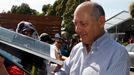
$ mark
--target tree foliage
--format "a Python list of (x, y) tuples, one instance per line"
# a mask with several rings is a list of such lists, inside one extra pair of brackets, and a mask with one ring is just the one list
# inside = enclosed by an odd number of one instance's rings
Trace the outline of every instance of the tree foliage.
[(56, 16), (57, 11), (56, 10), (57, 5), (58, 7), (59, 1), (60, 0), (56, 0), (54, 4), (49, 7), (47, 15), (50, 16)]
[(48, 8), (51, 6), (50, 4), (46, 5), (45, 3), (42, 8), (43, 14), (44, 15), (48, 14), (47, 13)]
[(23, 3), (19, 6), (13, 5), (10, 12), (9, 10), (7, 13), (18, 14), (25, 14), (34, 15), (38, 15), (40, 13), (38, 12), (34, 9), (31, 9), (28, 4), (24, 3)]
[(62, 16), (64, 14), (66, 6), (66, 4), (68, 0), (59, 0), (59, 4), (56, 4), (59, 6), (56, 6), (56, 11), (59, 11), (55, 13), (57, 14), (56, 15)]
[(11, 9), (11, 13), (17, 13), (18, 6), (14, 5), (13, 5)]
[(63, 18), (62, 25), (62, 26), (65, 30), (66, 31), (71, 35), (71, 34), (75, 33), (74, 30), (74, 26), (72, 22), (73, 17), (73, 13), (78, 4), (79, 4), (80, 0), (56, 0), (53, 5), (47, 4), (49, 5), (43, 5), (42, 8), (43, 13), (40, 13), (35, 10), (30, 8), (28, 4), (24, 3), (23, 3), (19, 6), (13, 5), (10, 12), (9, 10), (7, 13), (22, 14), (36, 15), (40, 15), (55, 16), (61, 16)]
[(134, 3), (133, 1), (130, 5), (129, 10), (130, 10), (130, 14), (132, 17), (133, 19), (134, 17)]
[(67, 31), (68, 32), (71, 34), (75, 33), (74, 32), (74, 24), (72, 22), (73, 18), (73, 14), (75, 9), (77, 6), (79, 1), (77, 0), (68, 0), (67, 5), (66, 3), (66, 7), (63, 17), (64, 15), (64, 21), (65, 21), (63, 25)]
[(74, 33), (75, 33), (74, 28), (74, 26), (72, 22), (73, 17), (73, 13), (75, 9), (79, 3), (79, 0), (56, 0), (54, 4), (53, 3), (53, 7), (52, 5), (48, 10), (48, 15), (51, 16), (61, 16), (63, 18), (63, 22), (62, 25), (65, 29), (65, 32), (66, 30), (69, 34), (70, 35)]
[(52, 5), (54, 6), (50, 6), (52, 7), (48, 9), (49, 13), (48, 14), (50, 17), (51, 13), (55, 13), (52, 15), (58, 16), (62, 16), (66, 8), (66, 4), (68, 0), (56, 0), (54, 4)]
[(47, 16), (56, 16), (55, 12), (52, 5), (50, 5), (47, 12)]

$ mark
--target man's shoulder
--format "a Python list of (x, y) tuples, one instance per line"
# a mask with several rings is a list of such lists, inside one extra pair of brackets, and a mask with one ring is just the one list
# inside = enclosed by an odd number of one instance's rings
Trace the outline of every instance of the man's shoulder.
[(113, 48), (122, 50), (126, 50), (125, 47), (118, 42), (114, 40), (114, 41), (111, 42), (111, 47)]
[(72, 56), (76, 55), (82, 51), (81, 48), (82, 50), (83, 46), (81, 42), (79, 43), (73, 47), (73, 50), (72, 48), (70, 56)]
[(80, 48), (83, 48), (83, 46), (82, 42), (80, 42), (74, 46), (72, 50), (76, 50)]
[(128, 54), (128, 53), (125, 47), (119, 43), (114, 40), (110, 42), (109, 45), (107, 44), (108, 45), (110, 50), (119, 55), (122, 54), (120, 55), (124, 54)]

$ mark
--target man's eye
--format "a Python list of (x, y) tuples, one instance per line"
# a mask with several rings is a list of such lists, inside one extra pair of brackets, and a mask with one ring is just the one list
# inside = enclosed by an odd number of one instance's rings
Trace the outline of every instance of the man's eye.
[(85, 23), (81, 23), (82, 26), (86, 26), (86, 24)]
[(85, 25), (83, 22), (81, 25)]

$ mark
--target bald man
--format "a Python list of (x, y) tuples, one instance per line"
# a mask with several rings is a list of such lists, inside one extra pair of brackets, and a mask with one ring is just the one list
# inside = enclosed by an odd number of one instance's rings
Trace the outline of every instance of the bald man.
[(81, 38), (81, 42), (76, 45), (72, 50), (72, 51), (68, 60), (66, 60), (62, 68), (56, 73), (54, 74), (59, 75), (129, 75), (129, 70), (130, 66), (129, 62), (129, 56), (125, 48), (121, 45), (112, 39), (110, 37), (108, 33), (104, 31), (105, 19), (105, 13), (101, 5), (98, 4), (90, 1), (87, 1), (79, 5), (78, 6), (75, 11), (74, 14), (73, 23), (74, 21), (75, 29), (76, 33), (79, 34), (80, 38)]

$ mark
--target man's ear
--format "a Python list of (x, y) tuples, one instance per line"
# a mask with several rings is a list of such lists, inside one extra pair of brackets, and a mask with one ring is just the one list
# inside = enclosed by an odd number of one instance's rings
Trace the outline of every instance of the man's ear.
[(101, 28), (104, 27), (105, 21), (105, 16), (100, 16), (98, 20), (98, 22)]

